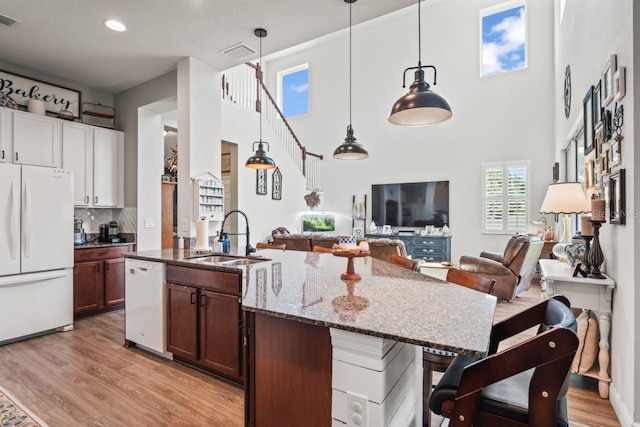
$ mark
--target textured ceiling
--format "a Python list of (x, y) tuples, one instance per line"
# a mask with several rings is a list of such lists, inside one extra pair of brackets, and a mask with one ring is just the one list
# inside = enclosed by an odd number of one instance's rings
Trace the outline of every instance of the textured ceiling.
[[(242, 41), (257, 52), (259, 43), (253, 33), (254, 28), (262, 27), (270, 31), (263, 43), (263, 56), (273, 53), (348, 27), (347, 4), (342, 0), (57, 0), (0, 0), (0, 14), (21, 21), (12, 27), (0, 26), (0, 60), (62, 78), (112, 93), (117, 93), (174, 69), (179, 58), (191, 56), (222, 70), (258, 56), (236, 60), (219, 52)], [(352, 6), (354, 25), (415, 4), (417, 0), (361, 0)], [(119, 19), (126, 25), (128, 30), (122, 33), (113, 32), (102, 25), (106, 19)]]

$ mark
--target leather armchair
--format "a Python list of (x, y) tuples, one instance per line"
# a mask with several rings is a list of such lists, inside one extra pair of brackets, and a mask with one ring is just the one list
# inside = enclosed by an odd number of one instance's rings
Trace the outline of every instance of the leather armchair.
[(496, 282), (493, 294), (499, 299), (504, 299), (510, 301), (520, 293), (526, 291), (529, 287), (531, 279), (535, 271), (535, 267), (542, 250), (544, 243), (538, 236), (523, 234), (517, 234), (510, 239), (503, 254), (482, 251), (479, 257), (465, 256), (460, 257), (460, 269), (477, 275), (494, 279)]

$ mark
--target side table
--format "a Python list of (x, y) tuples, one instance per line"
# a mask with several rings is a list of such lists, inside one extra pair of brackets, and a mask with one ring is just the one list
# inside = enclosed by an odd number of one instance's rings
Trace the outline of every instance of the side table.
[(541, 283), (543, 298), (547, 298), (557, 294), (563, 294), (569, 299), (573, 307), (593, 310), (598, 315), (600, 331), (600, 335), (598, 359), (598, 365), (594, 367), (584, 375), (598, 380), (598, 388), (601, 398), (608, 398), (611, 379), (608, 372), (610, 360), (609, 349), (610, 322), (612, 310), (612, 293), (616, 283), (608, 276), (604, 279), (596, 279), (579, 277), (572, 277), (573, 269), (570, 265), (555, 260), (541, 259), (539, 263), (541, 271)]

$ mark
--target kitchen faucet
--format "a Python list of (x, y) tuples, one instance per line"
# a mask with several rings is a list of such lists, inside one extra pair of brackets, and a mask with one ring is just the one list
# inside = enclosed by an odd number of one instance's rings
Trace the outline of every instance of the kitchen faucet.
[(239, 235), (246, 234), (246, 243), (245, 252), (246, 256), (248, 256), (257, 250), (250, 245), (250, 238), (249, 221), (247, 215), (243, 211), (239, 210), (232, 210), (227, 213), (223, 219), (219, 237), (219, 241), (222, 242), (223, 240), (223, 231), (226, 220), (230, 214), (235, 213), (241, 214), (245, 218), (246, 228), (245, 233), (231, 233), (235, 235)]

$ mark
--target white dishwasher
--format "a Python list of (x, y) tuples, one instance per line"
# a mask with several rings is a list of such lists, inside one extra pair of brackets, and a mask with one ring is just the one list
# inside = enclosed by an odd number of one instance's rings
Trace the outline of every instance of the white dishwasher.
[(143, 348), (151, 351), (166, 358), (172, 359), (173, 354), (166, 351), (166, 297), (167, 293), (165, 281), (165, 263), (144, 261), (136, 259), (126, 258), (125, 263), (125, 338)]

